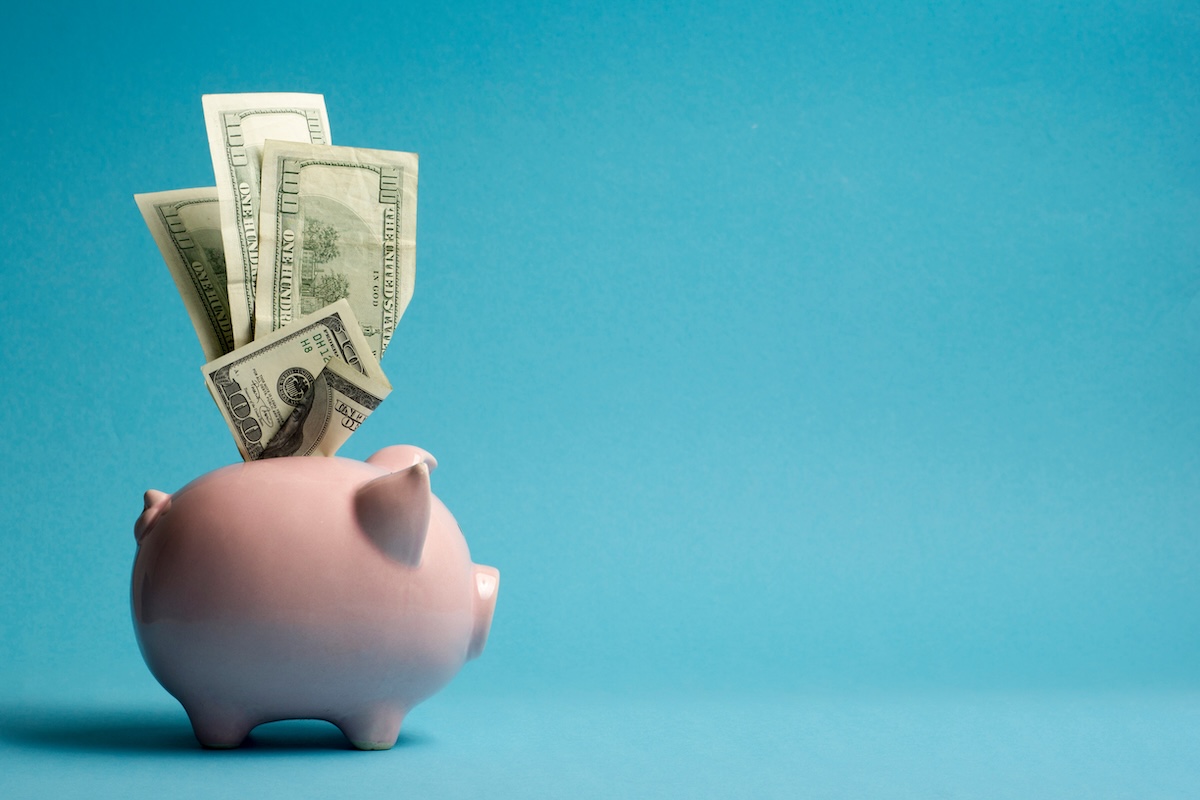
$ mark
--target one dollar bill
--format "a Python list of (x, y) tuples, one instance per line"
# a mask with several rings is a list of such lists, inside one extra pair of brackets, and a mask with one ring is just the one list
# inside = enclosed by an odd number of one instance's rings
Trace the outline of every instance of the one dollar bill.
[(273, 436), (261, 455), (262, 458), (293, 456), (332, 456), (389, 394), (392, 387), (385, 381), (372, 378), (362, 374), (338, 358), (332, 358), (327, 362), (299, 405), (295, 407), (279, 431)]
[(366, 376), (389, 385), (348, 304), (341, 300), (310, 316), (296, 321), (293, 325), (257, 340), (207, 364), (202, 368), (207, 386), (229, 427), (244, 460), (262, 459), (266, 446), (308, 394), (310, 388), (329, 360), (336, 357)]
[(415, 275), (416, 218), (418, 157), (412, 153), (348, 147), (321, 146), (269, 140), (264, 143), (260, 227), (260, 260), (255, 307), (257, 334), (286, 327), (295, 319), (340, 298), (347, 298), (375, 355), (382, 356), (412, 295)]
[(240, 347), (253, 339), (255, 279), (259, 257), (259, 227), (258, 223), (263, 142), (268, 139), (327, 144), (331, 142), (324, 97), (316, 94), (284, 93), (254, 93), (248, 94), (204, 95), (202, 99), (206, 127), (221, 209), (221, 223), (227, 266), (231, 316), (235, 345)]
[(229, 310), (224, 249), (221, 235), (219, 206), (216, 187), (136, 194), (135, 200), (175, 282), (207, 359), (214, 359), (233, 350), (234, 342)]

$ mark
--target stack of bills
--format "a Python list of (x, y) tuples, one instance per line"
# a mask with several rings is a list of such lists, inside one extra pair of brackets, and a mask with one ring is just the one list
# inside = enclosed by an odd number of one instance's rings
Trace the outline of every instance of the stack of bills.
[(208, 361), (203, 367), (204, 378), (245, 460), (294, 455), (332, 455), (392, 389), (379, 362), (413, 293), (418, 159), (416, 154), (332, 145), (323, 96), (291, 93), (204, 95), (203, 109), (217, 186), (134, 195), (135, 199), (176, 283)]

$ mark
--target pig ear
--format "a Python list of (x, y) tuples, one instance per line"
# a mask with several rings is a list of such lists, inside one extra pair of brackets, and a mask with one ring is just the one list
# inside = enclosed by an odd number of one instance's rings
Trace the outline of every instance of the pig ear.
[(428, 452), (420, 448), (410, 445), (395, 445), (380, 450), (367, 459), (366, 463), (381, 467), (391, 472), (395, 472), (406, 469), (415, 464), (423, 461), (431, 472), (437, 467), (437, 460)]
[(158, 490), (150, 489), (144, 493), (144, 510), (137, 520), (134, 528), (135, 540), (140, 543), (160, 519), (170, 508), (171, 496)]
[(355, 498), (355, 511), (360, 528), (387, 556), (412, 568), (419, 565), (430, 518), (431, 496), (429, 469), (422, 460), (407, 468), (372, 480), (358, 489)]

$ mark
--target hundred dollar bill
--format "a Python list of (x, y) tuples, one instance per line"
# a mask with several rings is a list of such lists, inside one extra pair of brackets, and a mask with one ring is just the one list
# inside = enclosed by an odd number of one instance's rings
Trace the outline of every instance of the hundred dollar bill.
[(291, 414), (261, 453), (260, 458), (315, 455), (331, 457), (392, 390), (386, 382), (365, 376), (338, 358), (331, 358), (312, 384), (301, 403), (294, 408)]
[(229, 296), (226, 289), (226, 270), (221, 242), (221, 222), (216, 186), (140, 194), (133, 196), (170, 272), (204, 351), (204, 359), (215, 359), (233, 349), (233, 330), (229, 323)]
[(294, 319), (342, 297), (348, 300), (374, 353), (381, 357), (411, 297), (414, 284), (418, 157), (413, 153), (271, 141), (264, 142), (260, 231), (260, 264), (256, 298), (256, 330), (267, 331), (285, 327)]
[(234, 349), (226, 282), (225, 258), (221, 236), (217, 191), (215, 187), (137, 194), (133, 196), (176, 284), (207, 359), (214, 359)]
[(270, 139), (329, 144), (331, 140), (323, 95), (290, 93), (257, 93), (250, 94), (204, 95), (202, 99), (206, 126), (221, 208), (221, 224), (228, 270), (228, 287), (235, 344), (240, 347), (253, 339), (255, 280), (259, 250), (258, 215), (263, 141)]
[(372, 353), (348, 304), (341, 300), (264, 338), (257, 340), (207, 364), (202, 368), (208, 388), (233, 434), (240, 452), (247, 461), (262, 458), (264, 448), (304, 398), (316, 377), (331, 358), (339, 358), (364, 375), (389, 385), (375, 357)]

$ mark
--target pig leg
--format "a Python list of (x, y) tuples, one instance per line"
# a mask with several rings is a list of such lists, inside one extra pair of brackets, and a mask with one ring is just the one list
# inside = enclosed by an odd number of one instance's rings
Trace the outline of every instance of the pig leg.
[(255, 724), (237, 710), (207, 704), (201, 707), (185, 708), (191, 721), (195, 736), (203, 747), (215, 749), (228, 749), (240, 746)]
[(394, 746), (405, 714), (405, 710), (390, 706), (378, 706), (340, 718), (335, 723), (355, 747), (361, 750), (386, 750)]

